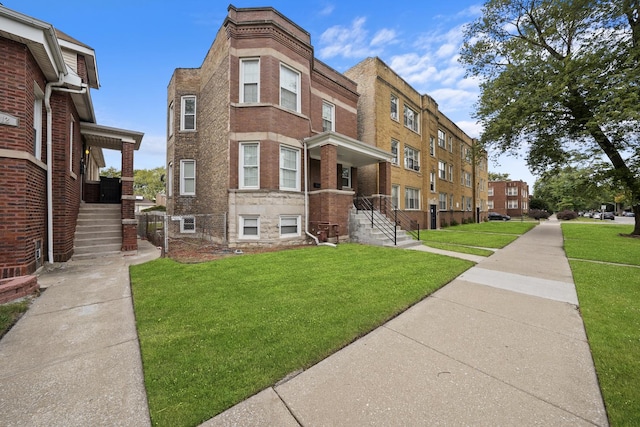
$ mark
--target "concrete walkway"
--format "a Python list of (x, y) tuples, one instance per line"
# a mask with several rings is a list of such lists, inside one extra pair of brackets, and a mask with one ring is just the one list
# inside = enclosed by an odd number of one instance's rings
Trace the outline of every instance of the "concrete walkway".
[(541, 224), (489, 258), (484, 259), (446, 286), (398, 317), (290, 380), (263, 391), (203, 424), (208, 427), (240, 425), (263, 426), (373, 426), (424, 425), (525, 426), (536, 425), (607, 426), (607, 419), (582, 321), (577, 308), (577, 299), (571, 272), (562, 247), (562, 233), (556, 220)]
[[(576, 306), (577, 299), (570, 269), (562, 248), (562, 236), (557, 221), (545, 222), (489, 258), (481, 258), (477, 265), (411, 309), (323, 361), (287, 381), (267, 389), (210, 420), (204, 426), (421, 425), (608, 425), (582, 321)], [(15, 327), (0, 341), (0, 424), (4, 426), (146, 426), (149, 421), (127, 266), (156, 258), (160, 253), (146, 242), (140, 242), (139, 255), (65, 263), (39, 277), (39, 282), (48, 288)]]
[(28, 311), (0, 342), (0, 426), (145, 426), (150, 424), (129, 281), (128, 266), (157, 258), (161, 252), (146, 241), (142, 241), (137, 256), (119, 256), (57, 264), (40, 274), (38, 282), (46, 291), (36, 299)]

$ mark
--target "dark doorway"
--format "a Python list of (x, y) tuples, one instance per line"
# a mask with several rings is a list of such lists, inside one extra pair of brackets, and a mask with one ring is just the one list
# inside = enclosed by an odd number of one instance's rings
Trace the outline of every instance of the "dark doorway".
[(116, 178), (100, 177), (100, 203), (120, 203), (121, 199), (121, 193), (120, 178)]
[(437, 229), (437, 205), (430, 205), (430, 222), (431, 224), (430, 229)]

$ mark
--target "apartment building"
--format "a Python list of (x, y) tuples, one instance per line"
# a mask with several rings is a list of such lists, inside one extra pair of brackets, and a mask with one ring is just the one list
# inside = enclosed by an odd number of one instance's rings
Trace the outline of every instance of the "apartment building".
[(529, 188), (526, 182), (521, 180), (517, 181), (490, 181), (489, 184), (488, 202), (489, 210), (495, 212), (511, 216), (521, 216), (527, 214), (529, 209)]
[[(433, 229), (452, 224), (479, 221), (486, 217), (488, 172), (486, 154), (473, 139), (468, 136), (438, 109), (436, 101), (428, 95), (420, 94), (380, 59), (376, 57), (365, 59), (344, 73), (357, 84), (360, 97), (358, 108), (358, 133), (361, 140), (392, 153), (391, 168), (391, 197), (393, 205), (414, 218), (422, 228)], [(380, 177), (376, 168), (366, 167), (359, 171), (361, 192), (373, 194), (385, 194), (378, 185)]]
[(46, 262), (66, 262), (74, 255), (74, 239), (80, 206), (83, 201), (100, 201), (99, 168), (104, 166), (103, 148), (122, 151), (122, 191), (119, 183), (116, 203), (122, 203), (122, 250), (130, 251), (137, 248), (135, 220), (133, 214), (133, 151), (141, 145), (142, 133), (97, 125), (90, 90), (100, 88), (94, 49), (58, 30), (50, 24), (0, 5), (0, 123), (0, 280), (32, 274)]
[(390, 152), (358, 140), (357, 117), (358, 94), (356, 84), (314, 57), (310, 34), (271, 7), (241, 8), (229, 6), (227, 15), (200, 67), (193, 69), (176, 68), (168, 86), (167, 165), (167, 212), (171, 219), (170, 234), (177, 236), (203, 236), (236, 247), (297, 245), (316, 238), (319, 224), (327, 225), (336, 237), (348, 237), (350, 212), (354, 196), (360, 189), (360, 170), (367, 166), (377, 171), (379, 191), (390, 194)]

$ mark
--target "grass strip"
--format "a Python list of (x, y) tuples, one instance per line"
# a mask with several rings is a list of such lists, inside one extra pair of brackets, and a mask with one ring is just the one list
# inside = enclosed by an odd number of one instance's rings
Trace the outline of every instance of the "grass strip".
[(640, 265), (640, 238), (632, 238), (621, 236), (621, 234), (630, 234), (633, 230), (633, 225), (591, 225), (575, 223), (563, 223), (562, 227), (564, 238), (564, 249), (569, 258), (600, 261), (633, 265)]
[(28, 309), (30, 302), (27, 300), (20, 301), (2, 305), (0, 305), (0, 338), (4, 336), (17, 321)]
[(449, 251), (468, 254), (476, 255), (480, 256), (487, 257), (493, 254), (494, 252), (490, 250), (467, 246), (446, 243), (430, 242), (426, 241), (428, 242), (424, 242), (425, 245), (434, 248)]
[(341, 243), (337, 248), (317, 247), (235, 257), (207, 263), (184, 265), (164, 258), (131, 268), (132, 290), (143, 361), (145, 381), (153, 424), (163, 426), (194, 426), (210, 418), (295, 371), (312, 365), (388, 320), (450, 281), (474, 264), (468, 261), (421, 252)]

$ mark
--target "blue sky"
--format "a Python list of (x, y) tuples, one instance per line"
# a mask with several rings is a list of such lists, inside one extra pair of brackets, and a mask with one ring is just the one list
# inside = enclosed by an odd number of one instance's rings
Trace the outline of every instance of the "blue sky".
[[(4, 6), (49, 23), (95, 50), (101, 89), (91, 91), (98, 124), (145, 132), (142, 146), (135, 156), (135, 169), (149, 169), (165, 165), (166, 124), (166, 88), (175, 68), (199, 67), (226, 15), (229, 2), (217, 0), (184, 0), (177, 2), (142, 0), (76, 1), (52, 2), (48, 0), (2, 0)], [(316, 57), (342, 73), (368, 56), (378, 56), (418, 91), (432, 96), (439, 103), (439, 108), (471, 137), (479, 137), (481, 130), (472, 117), (474, 104), (479, 93), (477, 80), (464, 78), (465, 72), (456, 59), (462, 39), (462, 25), (480, 16), (482, 0), (414, 1), (397, 0), (393, 2), (378, 0), (361, 1), (309, 0), (304, 2), (287, 0), (237, 0), (231, 3), (237, 7), (272, 6), (310, 33)], [(523, 159), (501, 155), (498, 162), (490, 161), (490, 172), (509, 173), (511, 179), (527, 181), (532, 188), (534, 181)], [(120, 167), (120, 153), (104, 151), (108, 166)]]

